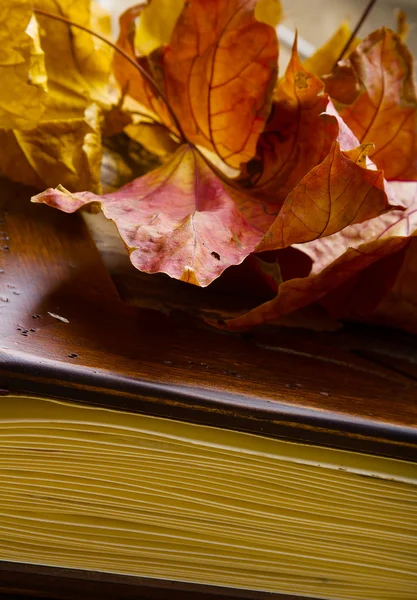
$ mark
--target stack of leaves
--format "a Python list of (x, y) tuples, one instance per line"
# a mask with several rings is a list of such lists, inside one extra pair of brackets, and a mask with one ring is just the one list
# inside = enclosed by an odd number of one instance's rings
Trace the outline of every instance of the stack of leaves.
[[(114, 221), (136, 268), (147, 273), (164, 272), (175, 279), (206, 287), (230, 267), (243, 264), (248, 290), (261, 279), (272, 287), (271, 300), (224, 324), (234, 330), (272, 321), (314, 302), (323, 305), (333, 316), (379, 320), (417, 332), (417, 164), (417, 102), (412, 59), (402, 34), (381, 27), (362, 41), (355, 39), (338, 63), (339, 54), (351, 36), (346, 24), (303, 65), (299, 60), (296, 42), (286, 72), (278, 78), (278, 43), (275, 29), (281, 12), (278, 0), (158, 0), (132, 7), (121, 16), (117, 48), (113, 49), (87, 30), (102, 34), (110, 26), (106, 16), (87, 0), (10, 0), (0, 11), (0, 142), (0, 171), (9, 178), (41, 188), (56, 186), (32, 198), (70, 213), (92, 203), (99, 203), (106, 217)], [(103, 138), (124, 133), (150, 151), (149, 172), (117, 189), (101, 195), (100, 172)]]

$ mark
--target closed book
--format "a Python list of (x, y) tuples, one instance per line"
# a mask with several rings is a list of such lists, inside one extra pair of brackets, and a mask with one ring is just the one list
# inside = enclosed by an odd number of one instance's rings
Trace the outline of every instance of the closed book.
[(103, 235), (98, 247), (80, 215), (65, 215), (46, 207), (31, 204), (30, 190), (2, 181), (0, 220), (0, 592), (6, 597), (71, 598), (255, 598), (345, 600), (414, 600), (417, 596), (417, 502), (416, 349), (412, 336), (355, 324), (330, 332), (282, 326), (264, 328), (245, 334), (232, 334), (210, 327), (186, 303), (195, 291), (161, 276), (146, 277), (136, 285), (133, 267), (118, 267)]

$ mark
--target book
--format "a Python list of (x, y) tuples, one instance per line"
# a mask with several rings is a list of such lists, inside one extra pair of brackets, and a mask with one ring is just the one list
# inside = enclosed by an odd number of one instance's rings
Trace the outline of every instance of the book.
[[(228, 334), (209, 327), (178, 300), (185, 293), (183, 285), (156, 277), (147, 293), (146, 277), (136, 280), (132, 269), (106, 256), (106, 235), (96, 244), (82, 218), (29, 203), (29, 189), (2, 181), (0, 217), (1, 244), (0, 267), (0, 593), (10, 596), (128, 598), (247, 598), (367, 600), (410, 600), (417, 597), (417, 456), (415, 339), (405, 334), (352, 325), (336, 331), (312, 331), (282, 326), (263, 328), (246, 335)], [(161, 313), (164, 295), (169, 309)]]

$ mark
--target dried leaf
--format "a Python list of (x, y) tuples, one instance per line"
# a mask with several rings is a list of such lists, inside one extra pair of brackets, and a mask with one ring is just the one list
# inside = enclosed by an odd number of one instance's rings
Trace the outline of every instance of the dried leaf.
[(375, 310), (382, 300), (391, 290), (402, 267), (407, 250), (407, 245), (399, 250), (380, 259), (357, 273), (340, 286), (324, 296), (319, 302), (320, 306), (324, 307), (329, 315), (338, 319), (361, 319), (370, 315)]
[(275, 28), (280, 22), (282, 18), (282, 6), (280, 0), (258, 0), (258, 1), (255, 7), (255, 16), (256, 20), (269, 25)]
[(112, 32), (112, 19), (110, 13), (101, 6), (101, 0), (90, 0), (91, 8), (90, 13), (91, 25), (92, 31), (97, 32), (103, 35), (108, 38), (111, 38)]
[(401, 328), (414, 334), (417, 334), (417, 239), (413, 238), (409, 243), (402, 261), (401, 268), (398, 273), (394, 284), (389, 292), (382, 300), (371, 315), (372, 320), (383, 324)]
[(162, 158), (174, 153), (178, 147), (178, 143), (164, 126), (158, 123), (152, 122), (143, 122), (131, 124), (125, 128), (125, 133), (143, 146), (150, 152)]
[[(417, 251), (417, 241), (413, 236), (401, 250), (380, 260), (362, 271), (331, 293), (326, 295), (320, 302), (331, 315), (338, 317), (359, 318), (365, 316), (377, 321), (411, 330), (417, 326), (417, 277), (415, 276)], [(401, 183), (393, 186), (400, 202), (411, 207), (417, 208), (417, 186), (413, 183)], [(370, 235), (364, 229), (356, 231), (354, 227), (336, 236), (347, 238), (347, 244), (357, 245), (364, 235)], [(381, 227), (380, 218), (369, 222), (370, 228)], [(388, 225), (391, 221), (391, 215), (386, 215), (383, 219)], [(334, 239), (335, 245), (340, 247), (340, 241)], [(324, 251), (318, 260), (322, 263)], [(305, 248), (309, 251), (308, 243)], [(409, 234), (414, 234), (410, 229)]]
[[(127, 61), (125, 57), (116, 52), (113, 61), (114, 74), (121, 88), (139, 103), (148, 109), (156, 120), (160, 120), (170, 130), (178, 134), (177, 128), (165, 103), (159, 95), (155, 87), (138, 70), (134, 65)], [(163, 83), (161, 78), (162, 62), (162, 54), (158, 49), (150, 55), (137, 57), (135, 43), (136, 21), (144, 9), (144, 5), (135, 5), (124, 12), (119, 19), (120, 33), (116, 44), (146, 71), (162, 89)]]
[(82, 117), (58, 121), (42, 121), (37, 128), (29, 131), (10, 130), (6, 131), (0, 129), (0, 171), (11, 179), (41, 189), (46, 185), (55, 186), (63, 181), (71, 189), (75, 191), (88, 189), (99, 192), (101, 188), (100, 183), (101, 141), (99, 111), (97, 105), (90, 105)]
[[(42, 97), (42, 105), (36, 120), (31, 120), (31, 128), (22, 125), (22, 119), (26, 113), (30, 115), (32, 109), (27, 109), (27, 100), (34, 102), (30, 95), (26, 95), (17, 87), (7, 87), (8, 92), (14, 96), (13, 109), (17, 117), (13, 129), (0, 121), (0, 169), (3, 175), (16, 181), (40, 188), (61, 183), (73, 191), (83, 190), (100, 191), (100, 165), (101, 157), (100, 112), (98, 106), (92, 103), (92, 99), (98, 99), (104, 107), (112, 108), (107, 90), (111, 64), (111, 55), (107, 46), (87, 33), (50, 19), (37, 13), (37, 20), (32, 16), (31, 23), (35, 25), (39, 20), (40, 41), (45, 59), (47, 82), (47, 90)], [(105, 27), (108, 22), (101, 10), (96, 14), (91, 7), (89, 0), (81, 0), (75, 3), (71, 0), (36, 0), (35, 8), (48, 11), (71, 19), (87, 27), (93, 19), (98, 27)], [(33, 55), (22, 55), (25, 62), (20, 68), (30, 69)], [(14, 15), (17, 8), (22, 5), (21, 0), (12, 0), (10, 6)]]
[(398, 8), (396, 16), (397, 20), (397, 32), (400, 38), (404, 41), (405, 41), (408, 35), (410, 27), (409, 26), (406, 13), (402, 10)]
[(208, 11), (206, 0), (190, 0), (179, 18), (164, 57), (164, 75), (166, 92), (188, 140), (197, 145), (203, 146), (216, 153), (230, 166), (237, 168), (255, 155), (257, 139), (263, 129), (269, 113), (271, 96), (276, 76), (278, 51), (276, 33), (272, 27), (255, 19), (254, 12), (256, 0), (213, 0)]
[(132, 123), (133, 119), (131, 114), (123, 108), (121, 101), (110, 108), (110, 110), (106, 111), (103, 118), (102, 131), (103, 137), (110, 137), (120, 133)]
[(184, 5), (184, 0), (150, 0), (148, 4), (141, 12), (140, 20), (135, 32), (134, 39), (134, 45), (140, 55), (145, 55), (150, 54), (155, 50), (164, 45), (169, 43), (172, 32)]
[(379, 215), (388, 210), (389, 206), (388, 199), (384, 189), (383, 172), (366, 168), (366, 156), (370, 146), (362, 146), (357, 149), (341, 152), (339, 144), (336, 140), (325, 160), (308, 173), (287, 197), (281, 210), (256, 250), (261, 251), (287, 247), (296, 243), (302, 243), (333, 234), (352, 224), (362, 222)]
[(340, 233), (306, 244), (300, 245), (300, 249), (313, 259), (313, 267), (309, 276), (293, 278), (283, 282), (279, 287), (277, 297), (241, 316), (227, 322), (227, 328), (233, 330), (245, 329), (264, 323), (272, 322), (281, 317), (320, 299), (330, 292), (340, 287), (371, 265), (404, 249), (409, 244), (411, 236), (417, 236), (417, 206), (415, 200), (410, 202), (406, 211), (398, 210), (392, 211), (365, 223), (350, 226)]
[(362, 143), (371, 142), (376, 146), (370, 156), (377, 166), (384, 171), (387, 180), (417, 180), (417, 100), (413, 74), (413, 61), (411, 53), (397, 34), (385, 28), (381, 28), (366, 38), (351, 55), (348, 60), (340, 63), (333, 73), (325, 77), (327, 92), (339, 103), (341, 116)]
[(67, 212), (73, 212), (91, 202), (100, 202), (105, 216), (115, 222), (122, 238), (129, 250), (132, 263), (140, 270), (148, 273), (163, 272), (180, 280), (202, 286), (206, 286), (219, 276), (228, 266), (241, 263), (255, 247), (263, 233), (262, 226), (266, 220), (263, 206), (252, 202), (243, 195), (221, 182), (196, 151), (186, 145), (179, 149), (170, 162), (125, 186), (115, 193), (99, 196), (86, 192), (72, 194), (61, 187), (56, 190), (48, 190), (32, 199), (36, 202), (43, 202)]
[(15, 0), (11, 2), (4, 2), (0, 7), (0, 79), (1, 83), (0, 100), (0, 128), (9, 129), (17, 128), (22, 129), (29, 129), (35, 126), (45, 110), (45, 101), (47, 90), (47, 80), (43, 52), (40, 46), (39, 35), (36, 21), (32, 16), (32, 8), (30, 0)]
[[(337, 140), (340, 144), (340, 146), (343, 151), (352, 150), (359, 147), (360, 143), (358, 139), (340, 116), (337, 111), (332, 102), (329, 101), (326, 108), (326, 114), (334, 117), (337, 122), (338, 128)], [(368, 157), (367, 161), (368, 165), (373, 164)]]
[(252, 188), (253, 193), (260, 198), (271, 197), (278, 204), (282, 203), (288, 194), (301, 180), (305, 175), (325, 158), (338, 134), (338, 126), (334, 117), (321, 114), (326, 110), (328, 99), (323, 93), (323, 85), (320, 79), (306, 71), (298, 57), (296, 42), (293, 48), (292, 56), (284, 76), (278, 84), (274, 94), (274, 101), (270, 117), (264, 132), (259, 139), (256, 158), (248, 163), (243, 178)]
[(150, 153), (142, 146), (130, 138), (124, 133), (119, 134), (103, 140), (103, 156), (101, 166), (101, 180), (103, 188), (103, 193), (107, 193), (114, 192), (134, 179), (143, 175), (151, 170), (160, 166), (161, 162), (156, 156)]
[[(79, 29), (38, 14), (36, 18), (39, 23), (41, 38), (41, 45), (44, 52), (48, 79), (48, 119), (61, 119), (79, 117), (92, 101), (109, 107), (108, 81), (112, 64), (112, 50), (108, 45), (86, 32)], [(106, 34), (107, 26), (102, 14), (102, 10), (97, 8), (88, 0), (34, 0), (35, 8), (65, 17), (81, 25), (98, 28), (101, 23)], [(99, 16), (94, 14), (100, 10)]]
[[(345, 20), (332, 36), (310, 57), (304, 63), (304, 68), (309, 72), (317, 76), (321, 77), (331, 72), (336, 63), (349, 40), (352, 32), (347, 22)], [(349, 55), (360, 43), (359, 39), (355, 37), (349, 45), (342, 58)]]

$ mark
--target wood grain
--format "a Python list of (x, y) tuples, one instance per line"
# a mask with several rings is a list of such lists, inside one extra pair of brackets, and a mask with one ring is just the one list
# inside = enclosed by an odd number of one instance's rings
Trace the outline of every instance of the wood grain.
[[(226, 334), (208, 327), (199, 319), (178, 308), (167, 314), (160, 311), (126, 305), (121, 299), (82, 220), (29, 202), (30, 191), (11, 184), (3, 184), (2, 189), (3, 236), (7, 236), (7, 250), (1, 251), (0, 296), (0, 350), (1, 372), (0, 387), (7, 391), (43, 394), (113, 407), (120, 410), (130, 410), (300, 441), (416, 460), (417, 438), (416, 417), (415, 342), (411, 337), (377, 330), (326, 332), (314, 332), (283, 328), (261, 328), (248, 336)], [(361, 347), (384, 354), (385, 365), (354, 354)], [(389, 356), (394, 354), (408, 365), (403, 373), (389, 368)], [(174, 289), (164, 283), (158, 295), (172, 294)], [(50, 315), (62, 316), (68, 323)]]
[[(29, 597), (68, 600), (88, 599), (93, 600), (176, 600), (231, 600), (235, 598), (242, 600), (310, 600), (300, 596), (243, 590), (235, 590), (218, 586), (210, 586), (143, 578), (100, 573), (95, 573), (73, 569), (65, 569), (32, 565), (21, 565), (13, 563), (0, 563), (0, 597), (4, 600), (8, 598)], [(3, 596), (2, 591), (7, 591), (11, 596)]]

